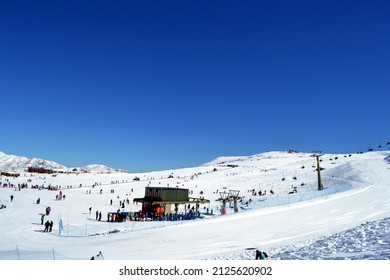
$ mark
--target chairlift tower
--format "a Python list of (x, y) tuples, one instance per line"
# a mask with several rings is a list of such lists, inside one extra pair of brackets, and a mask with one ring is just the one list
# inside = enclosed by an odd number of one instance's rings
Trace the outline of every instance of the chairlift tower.
[(233, 201), (234, 205), (234, 212), (238, 212), (238, 208), (237, 201), (243, 198), (239, 196), (239, 190), (229, 190), (229, 192), (223, 191), (225, 192), (220, 192), (220, 198), (216, 200), (219, 201), (221, 201), (222, 205), (221, 206), (221, 215), (225, 215), (227, 213), (226, 210), (226, 203), (229, 202)]
[(241, 191), (237, 190), (229, 190), (230, 194), (230, 197), (232, 201), (233, 199), (234, 207), (234, 212), (238, 212), (238, 208), (237, 201), (243, 197), (239, 197), (239, 192)]
[(321, 172), (320, 163), (320, 159), (319, 159), (323, 154), (320, 152), (314, 152), (312, 156), (316, 158), (317, 168), (318, 185), (318, 189), (319, 191), (323, 190), (323, 186), (321, 178), (321, 175), (320, 170)]
[(229, 193), (225, 191), (224, 192), (220, 192), (220, 198), (218, 200), (222, 202), (221, 211), (221, 215), (225, 215), (226, 213), (226, 204), (229, 200), (230, 199), (229, 197)]

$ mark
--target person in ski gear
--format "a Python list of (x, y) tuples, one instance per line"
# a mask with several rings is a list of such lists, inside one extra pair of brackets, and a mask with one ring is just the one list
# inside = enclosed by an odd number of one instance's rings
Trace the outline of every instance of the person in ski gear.
[(259, 250), (256, 250), (256, 255), (255, 259), (258, 260), (265, 260), (267, 257), (268, 259), (268, 257), (267, 253)]
[(47, 220), (45, 224), (45, 227), (44, 232), (48, 232), (49, 230), (50, 224), (51, 223)]

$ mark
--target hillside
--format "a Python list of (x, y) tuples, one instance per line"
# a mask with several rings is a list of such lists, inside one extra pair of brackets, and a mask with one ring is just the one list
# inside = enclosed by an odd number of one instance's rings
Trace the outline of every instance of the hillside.
[[(42, 176), (23, 173), (19, 178), (0, 177), (2, 183), (27, 184), (28, 188), (17, 191), (12, 188), (0, 188), (0, 203), (7, 207), (1, 210), (0, 220), (0, 239), (5, 241), (0, 246), (0, 258), (9, 258), (16, 246), (33, 258), (50, 259), (53, 247), (59, 258), (85, 259), (101, 250), (107, 259), (182, 259), (195, 258), (206, 259), (247, 258), (252, 253), (251, 248), (261, 248), (280, 255), (282, 248), (290, 248), (295, 244), (305, 244), (326, 236), (330, 236), (367, 223), (371, 223), (390, 216), (390, 178), (389, 151), (358, 154), (326, 154), (321, 157), (321, 173), (324, 189), (318, 192), (317, 175), (315, 161), (311, 154), (292, 152), (271, 152), (244, 157), (223, 157), (198, 167), (130, 174), (122, 172), (104, 173), (59, 174), (55, 176)], [(138, 212), (142, 205), (133, 203), (133, 199), (143, 197), (145, 186), (181, 187), (189, 189), (191, 197), (204, 197), (210, 201), (199, 208), (204, 219), (171, 222), (163, 221), (112, 223), (107, 222), (107, 214), (119, 210), (121, 201), (129, 200), (123, 211)], [(221, 203), (216, 200), (229, 191), (240, 191), (239, 213), (235, 213), (231, 205), (227, 204), (227, 215), (220, 216)], [(53, 211), (46, 218), (54, 221), (53, 232), (44, 234), (39, 219), (49, 205)], [(58, 191), (46, 191), (47, 186), (54, 186), (66, 195), (66, 200), (55, 200)], [(95, 210), (102, 212), (102, 221), (95, 221)], [(387, 241), (381, 238), (377, 246), (386, 246)], [(59, 228), (60, 219), (64, 225), (60, 236)], [(302, 250), (310, 258), (317, 257)], [(42, 190), (30, 188), (37, 185)], [(181, 204), (179, 211), (186, 211)], [(10, 223), (11, 217), (19, 217)], [(10, 202), (11, 194), (15, 198)], [(41, 202), (36, 204), (38, 196)], [(135, 176), (141, 180), (134, 181)], [(332, 253), (327, 257), (332, 259)], [(340, 258), (338, 253), (334, 258)]]

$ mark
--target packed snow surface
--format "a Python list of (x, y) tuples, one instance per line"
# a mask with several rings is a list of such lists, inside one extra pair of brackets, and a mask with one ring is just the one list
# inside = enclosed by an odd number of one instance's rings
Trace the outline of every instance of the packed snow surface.
[[(99, 165), (82, 172), (51, 174), (37, 174), (21, 172), (18, 178), (1, 176), (0, 203), (3, 207), (0, 211), (0, 259), (87, 259), (101, 252), (105, 259), (253, 259), (255, 249), (265, 250), (272, 259), (390, 259), (389, 219), (390, 215), (390, 152), (385, 151), (356, 154), (322, 155), (320, 165), (323, 190), (318, 190), (318, 185), (315, 159), (311, 154), (291, 152), (271, 152), (245, 157), (222, 157), (198, 167), (143, 173), (99, 172)], [(193, 220), (173, 221), (128, 221), (121, 223), (107, 222), (107, 214), (115, 211), (138, 212), (142, 206), (133, 202), (133, 198), (143, 198), (146, 186), (187, 188), (191, 197), (203, 197), (211, 202), (200, 205), (201, 218)], [(218, 199), (230, 191), (239, 191), (238, 212), (234, 212), (233, 205), (227, 204), (227, 215), (220, 215), (221, 203)], [(54, 222), (53, 230), (46, 233), (40, 219), (48, 206), (52, 212), (43, 218)], [(101, 221), (96, 220), (96, 211), (103, 213)], [(178, 213), (184, 213), (188, 210), (181, 205)], [(58, 199), (60, 190), (66, 199)], [(60, 233), (60, 221), (63, 227)]]

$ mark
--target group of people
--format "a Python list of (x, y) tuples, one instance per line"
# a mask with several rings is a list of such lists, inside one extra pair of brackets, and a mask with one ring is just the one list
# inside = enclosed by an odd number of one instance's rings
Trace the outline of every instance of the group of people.
[(48, 219), (45, 223), (44, 233), (45, 232), (52, 232), (53, 222), (54, 221), (49, 221)]
[(116, 213), (108, 213), (107, 216), (107, 222), (126, 222), (127, 219), (130, 213), (128, 212), (122, 212), (118, 209)]
[(65, 196), (62, 192), (61, 190), (59, 193), (60, 194), (57, 194), (55, 199), (58, 200), (65, 200)]

